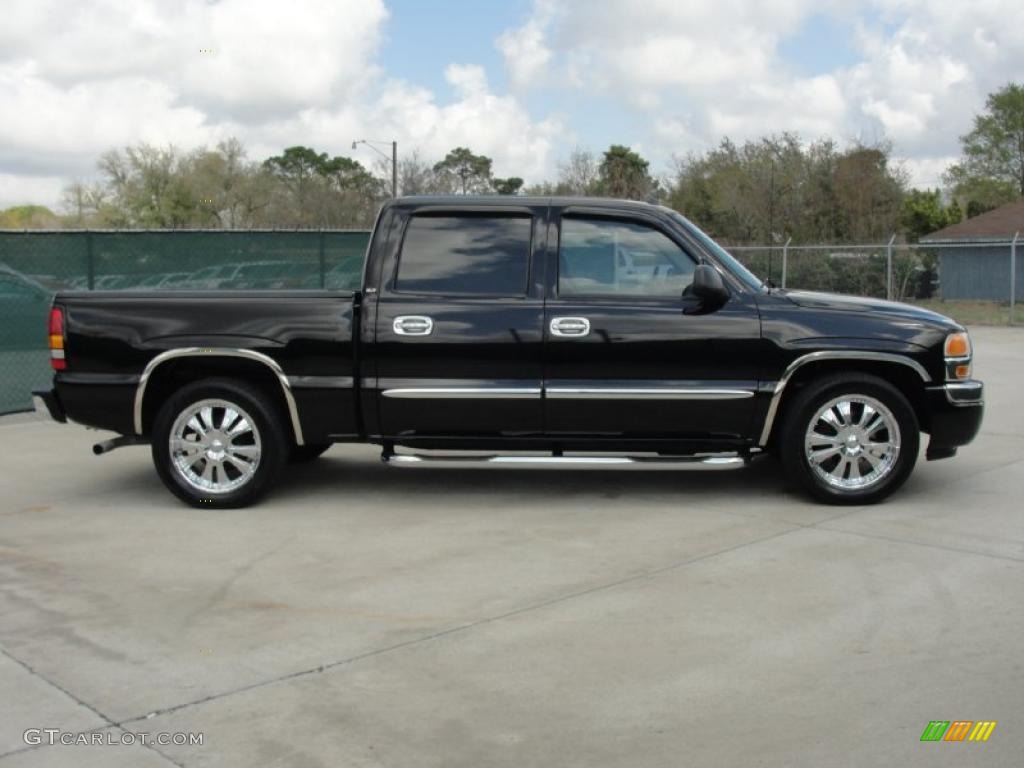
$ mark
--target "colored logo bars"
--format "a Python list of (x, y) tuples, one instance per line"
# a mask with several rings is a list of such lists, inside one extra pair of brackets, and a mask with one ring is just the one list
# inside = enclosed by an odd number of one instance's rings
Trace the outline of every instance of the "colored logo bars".
[(980, 742), (987, 741), (998, 723), (994, 721), (931, 721), (925, 729), (921, 737), (920, 741), (976, 741)]

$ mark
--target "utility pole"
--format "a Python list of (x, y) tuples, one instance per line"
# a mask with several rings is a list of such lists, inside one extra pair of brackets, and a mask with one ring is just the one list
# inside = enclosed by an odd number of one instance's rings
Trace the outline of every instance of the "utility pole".
[(352, 142), (352, 149), (356, 150), (359, 144), (365, 144), (387, 160), (388, 156), (374, 145), (380, 144), (385, 145), (390, 144), (392, 149), (390, 159), (392, 167), (391, 194), (393, 199), (397, 198), (397, 141), (388, 142), (362, 139)]
[(766, 282), (771, 286), (771, 270), (774, 239), (774, 217), (775, 159), (773, 155), (772, 160), (770, 175), (769, 206), (769, 215), (768, 238), (769, 244), (767, 268), (767, 277)]
[(1011, 245), (1010, 282), (1009, 324), (1013, 326), (1015, 319), (1016, 281), (1016, 263), (1017, 245), (1020, 232), (1018, 231), (1014, 236)]

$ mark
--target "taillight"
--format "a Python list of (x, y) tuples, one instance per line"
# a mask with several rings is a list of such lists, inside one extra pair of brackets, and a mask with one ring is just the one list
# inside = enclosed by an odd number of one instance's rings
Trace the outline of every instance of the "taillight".
[(48, 327), (51, 367), (55, 370), (66, 370), (65, 348), (64, 317), (63, 310), (58, 307), (52, 307), (50, 313)]

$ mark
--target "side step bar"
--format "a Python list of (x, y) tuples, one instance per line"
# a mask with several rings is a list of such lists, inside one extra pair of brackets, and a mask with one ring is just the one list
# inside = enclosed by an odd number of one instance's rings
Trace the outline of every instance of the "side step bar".
[(557, 456), (503, 455), (437, 455), (382, 453), (382, 462), (392, 466), (405, 467), (437, 467), (468, 468), (486, 466), (495, 466), (509, 468), (587, 469), (591, 468), (614, 469), (670, 470), (689, 469), (731, 469), (744, 466), (748, 459), (735, 455), (724, 455), (681, 457), (613, 456)]

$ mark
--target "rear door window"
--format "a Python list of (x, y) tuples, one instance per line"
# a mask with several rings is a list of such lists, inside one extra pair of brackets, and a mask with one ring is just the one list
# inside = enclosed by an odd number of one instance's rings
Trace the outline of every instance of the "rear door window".
[(520, 297), (526, 295), (532, 226), (532, 218), (527, 215), (464, 214), (414, 215), (407, 226), (398, 263), (395, 290), (402, 293)]

